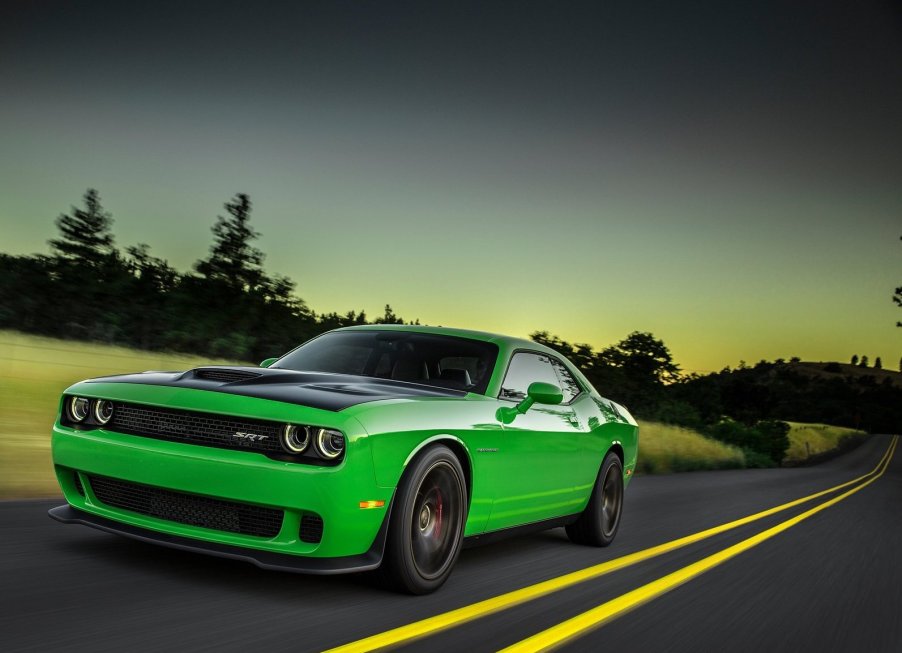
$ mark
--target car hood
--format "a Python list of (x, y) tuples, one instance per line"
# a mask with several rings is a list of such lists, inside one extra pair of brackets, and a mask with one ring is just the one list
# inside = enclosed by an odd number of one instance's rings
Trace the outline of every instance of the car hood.
[(333, 411), (338, 411), (363, 403), (391, 399), (405, 399), (447, 397), (460, 398), (467, 394), (463, 391), (441, 388), (385, 379), (341, 374), (247, 367), (208, 366), (181, 372), (150, 371), (141, 373), (109, 376), (92, 379), (86, 382), (129, 383), (187, 388), (267, 399)]

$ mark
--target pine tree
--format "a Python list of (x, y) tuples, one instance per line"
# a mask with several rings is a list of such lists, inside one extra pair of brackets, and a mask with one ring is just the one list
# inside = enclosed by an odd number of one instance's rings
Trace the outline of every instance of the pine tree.
[(859, 358), (857, 354), (855, 355), (853, 355), (851, 359), (851, 365), (855, 366), (856, 365), (858, 364), (859, 360)]
[(858, 366), (866, 368), (868, 367), (868, 357), (864, 354), (861, 358), (860, 365)]
[(224, 205), (228, 217), (217, 216), (217, 221), (212, 229), (215, 238), (208, 258), (197, 263), (194, 268), (207, 279), (219, 281), (238, 290), (251, 290), (256, 288), (267, 280), (262, 268), (264, 254), (250, 243), (261, 235), (250, 226), (251, 203), (248, 194), (239, 193), (229, 202)]
[(389, 304), (385, 304), (384, 315), (379, 319), (379, 323), (384, 324), (404, 324), (403, 320), (395, 314), (393, 310)]
[(103, 209), (97, 189), (88, 188), (83, 197), (84, 209), (72, 207), (71, 215), (61, 214), (55, 221), (62, 237), (48, 241), (51, 247), (60, 259), (82, 264), (95, 266), (115, 255), (114, 238), (111, 232), (112, 216)]
[(880, 357), (876, 357), (874, 364), (874, 369), (882, 369), (882, 361)]

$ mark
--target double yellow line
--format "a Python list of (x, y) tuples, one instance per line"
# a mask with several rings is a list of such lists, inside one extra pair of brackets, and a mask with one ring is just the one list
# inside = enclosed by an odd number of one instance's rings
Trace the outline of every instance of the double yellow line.
[(368, 652), (402, 644), (515, 606), (656, 557), (767, 517), (836, 491), (864, 482), (850, 490), (811, 509), (726, 549), (619, 597), (505, 649), (509, 651), (537, 651), (555, 647), (680, 585), (748, 549), (848, 497), (872, 483), (883, 474), (894, 452), (898, 437), (894, 437), (881, 459), (873, 470), (850, 481), (742, 518), (637, 552), (418, 621), (331, 649), (328, 653)]
[(580, 636), (629, 611), (670, 591), (707, 571), (771, 538), (810, 517), (862, 490), (883, 475), (895, 451), (898, 435), (892, 441), (880, 464), (880, 471), (861, 484), (800, 514), (729, 547), (676, 571), (600, 605), (590, 610), (504, 649), (501, 653), (528, 653), (553, 649), (574, 638)]

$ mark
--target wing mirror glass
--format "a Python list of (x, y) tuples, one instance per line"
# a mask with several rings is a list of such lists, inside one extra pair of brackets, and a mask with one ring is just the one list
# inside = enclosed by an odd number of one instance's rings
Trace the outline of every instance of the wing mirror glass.
[(524, 414), (536, 403), (540, 404), (553, 405), (560, 404), (564, 398), (561, 389), (553, 384), (542, 382), (534, 382), (529, 385), (527, 392), (527, 396), (515, 406), (509, 407), (500, 407), (496, 414), (497, 419), (503, 424), (509, 424), (513, 422), (517, 415)]
[(262, 361), (259, 365), (259, 367), (263, 368), (267, 368), (271, 366), (272, 364), (278, 360), (278, 358), (274, 357), (272, 358), (268, 358)]

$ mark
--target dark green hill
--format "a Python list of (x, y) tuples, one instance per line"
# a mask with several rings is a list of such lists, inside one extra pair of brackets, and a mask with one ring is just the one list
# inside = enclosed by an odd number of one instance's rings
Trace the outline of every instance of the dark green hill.
[(858, 367), (841, 363), (805, 362), (790, 363), (763, 361), (753, 366), (728, 369), (704, 376), (694, 376), (667, 387), (668, 396), (679, 405), (690, 405), (703, 423), (711, 423), (726, 415), (747, 423), (768, 419), (823, 423), (862, 429), (871, 432), (894, 433), (902, 430), (902, 373)]

